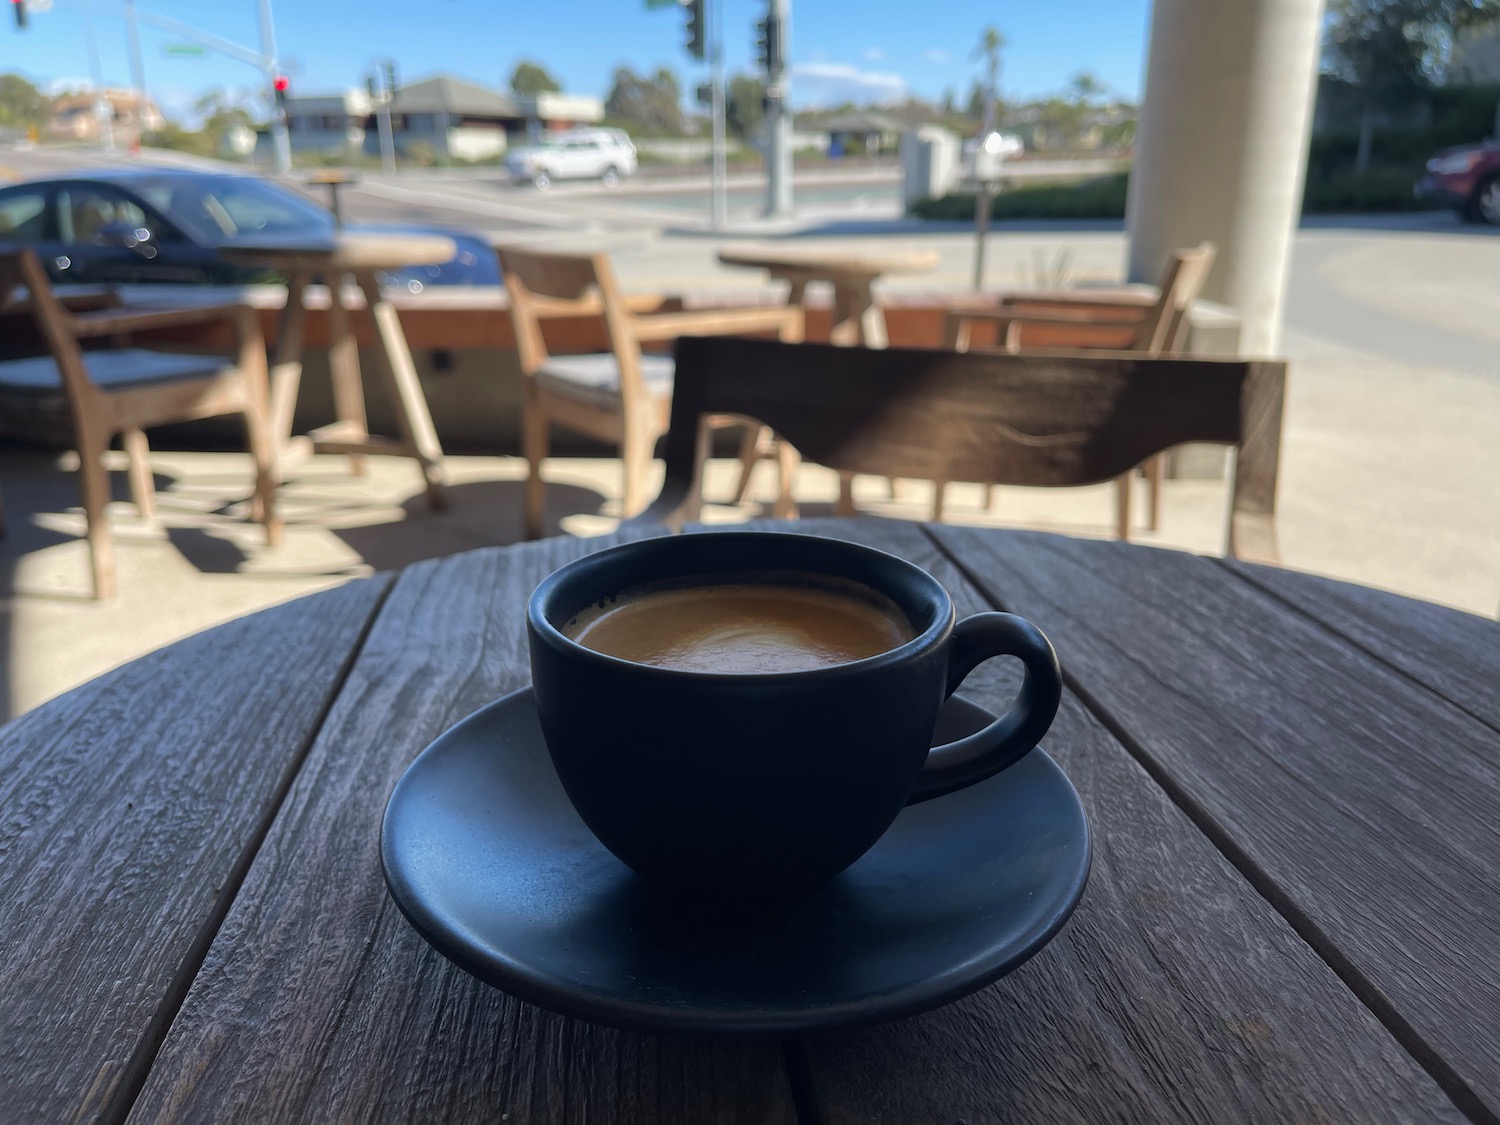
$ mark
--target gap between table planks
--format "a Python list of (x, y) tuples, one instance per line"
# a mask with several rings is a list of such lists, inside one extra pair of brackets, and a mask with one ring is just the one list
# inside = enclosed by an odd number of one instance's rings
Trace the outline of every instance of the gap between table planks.
[[(1070, 683), (1174, 799), (1343, 979), (1468, 1115), (1479, 1122), (1500, 1122), (1500, 984), (1494, 974), (1494, 953), (1500, 934), (1500, 753), (1493, 729), (1294, 606), (1286, 595), (1301, 579), (1288, 573), (1277, 577), (1278, 595), (1217, 560), (1123, 544), (1094, 544), (1031, 532), (990, 538), (968, 529), (934, 527), (930, 531), (992, 601), (1016, 612), (1045, 619)], [(1449, 611), (1408, 602), (1407, 615), (1443, 620)], [(1318, 582), (1309, 579), (1298, 600), (1318, 602)], [(1343, 605), (1358, 605), (1366, 595), (1347, 591)], [(1324, 621), (1352, 612), (1328, 608)]]

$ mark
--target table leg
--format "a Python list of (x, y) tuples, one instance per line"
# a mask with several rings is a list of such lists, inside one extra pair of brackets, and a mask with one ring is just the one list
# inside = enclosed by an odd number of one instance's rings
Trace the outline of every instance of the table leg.
[(872, 278), (860, 275), (840, 277), (834, 281), (834, 323), (830, 338), (831, 342), (844, 345), (861, 345), (873, 348), (887, 347), (887, 335), (883, 314), (875, 302), (871, 286)]
[(835, 515), (841, 517), (852, 517), (856, 515), (852, 492), (855, 473), (839, 472), (839, 494), (835, 509)]
[(295, 272), (288, 279), (286, 303), (279, 319), (274, 356), (270, 370), (270, 402), (272, 434), (280, 452), (284, 451), (292, 436), (295, 408), (300, 382), (303, 343), (306, 320), (305, 293), (308, 277), (307, 273)]
[[(361, 441), (368, 437), (368, 422), (356, 339), (352, 331), (343, 291), (343, 279), (330, 279), (329, 336), (329, 360), (335, 412), (340, 422), (339, 433), (343, 440)], [(368, 468), (363, 454), (350, 453), (351, 472), (356, 476), (364, 476)]]
[(390, 388), (392, 403), (408, 455), (417, 460), (424, 474), (430, 506), (436, 511), (447, 507), (442, 489), (444, 478), (442, 452), (413, 361), (395, 308), (385, 301), (374, 272), (361, 272), (357, 277), (379, 337), (375, 355)]

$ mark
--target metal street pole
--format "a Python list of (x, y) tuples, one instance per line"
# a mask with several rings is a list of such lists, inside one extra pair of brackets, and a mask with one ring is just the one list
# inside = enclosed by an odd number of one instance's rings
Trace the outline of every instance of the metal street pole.
[(712, 148), (711, 225), (715, 228), (723, 228), (727, 223), (727, 187), (724, 71), (723, 71), (722, 0), (710, 0), (708, 16), (711, 30)]
[(999, 68), (999, 45), (989, 49), (988, 64), (988, 84), (982, 126), (975, 153), (975, 172), (977, 181), (976, 216), (976, 242), (974, 258), (973, 288), (977, 291), (983, 289), (987, 238), (993, 192), (989, 172), (986, 144), (996, 125), (996, 97)]
[(395, 94), (395, 60), (385, 59), (377, 71), (381, 75), (380, 84), (384, 89), (383, 100), (377, 111), (377, 125), (381, 155), (383, 174), (392, 175), (396, 172), (395, 154), (391, 111), (390, 107)]
[(779, 46), (767, 75), (767, 146), (766, 157), (768, 177), (765, 213), (767, 217), (788, 217), (792, 214), (791, 116), (788, 100), (789, 75), (786, 60), (790, 53), (789, 0), (769, 0), (768, 18), (775, 26)]
[(113, 125), (113, 109), (105, 90), (102, 64), (96, 28), (94, 7), (91, 1), (85, 6), (86, 32), (94, 88), (94, 114), (99, 127), (100, 137), (106, 148), (111, 150), (115, 148)]
[[(278, 67), (275, 33), (270, 0), (259, 0), (260, 32), (261, 46), (268, 86), (274, 83)], [(271, 130), (277, 167), (283, 176), (291, 172), (291, 155), (289, 137), (285, 115), (273, 103)]]
[(138, 121), (143, 121), (146, 102), (145, 76), (139, 36), (139, 30), (135, 7), (135, 0), (125, 0), (125, 20), (133, 83), (138, 100), (137, 115)]

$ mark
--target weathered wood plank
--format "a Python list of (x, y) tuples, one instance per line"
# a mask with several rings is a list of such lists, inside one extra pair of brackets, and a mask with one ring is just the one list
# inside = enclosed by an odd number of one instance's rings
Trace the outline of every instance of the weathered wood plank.
[[(1068, 772), (1088, 808), (1096, 849), (1090, 883), (1079, 911), (1053, 944), (1013, 975), (962, 1001), (924, 1015), (861, 1031), (813, 1036), (805, 1042), (812, 1088), (823, 1122), (1210, 1122), (1261, 1121), (1431, 1122), (1464, 1120), (1445, 1095), (1313, 952), (1175, 807), (1120, 744), (1070, 693), (1045, 746)], [(949, 587), (962, 614), (990, 607), (917, 527), (883, 521), (806, 521), (804, 529), (863, 541), (925, 566)], [(994, 709), (1005, 705), (1018, 679), (1006, 661), (984, 665), (966, 681), (965, 695)], [(1046, 631), (1056, 624), (1050, 609), (1034, 618)]]
[(131, 1120), (534, 1122), (586, 1121), (787, 1122), (793, 1117), (782, 1057), (775, 1044), (648, 1036), (588, 1026), (521, 1003), (469, 977), (424, 944), (388, 899), (378, 865), (378, 828), (389, 792), (410, 759), (447, 726), (484, 703), (530, 680), (523, 628), (525, 603), (537, 581), (561, 563), (603, 543), (557, 539), (503, 550), (480, 551), (409, 568), (397, 583), (177, 1017)]
[(142, 658), (33, 711), (0, 731), (0, 1067), (0, 1118), (15, 1123), (122, 1119), (206, 946), (295, 771), (390, 580), (382, 577), (348, 585), (219, 627)]
[(1385, 662), (1397, 668), (1491, 726), (1500, 729), (1500, 622), (1453, 609), (1428, 604), (1376, 589), (1300, 573), (1225, 560), (1235, 572), (1328, 626)]
[(1467, 1113), (1479, 1120), (1500, 1121), (1500, 982), (1494, 970), (1500, 927), (1500, 744), (1494, 730), (1248, 582), (1230, 581), (1219, 562), (1179, 553), (1036, 534), (987, 535), (957, 528), (934, 528), (938, 541), (964, 563), (996, 604), (1045, 620), (1068, 675), (1179, 803), (1350, 985)]

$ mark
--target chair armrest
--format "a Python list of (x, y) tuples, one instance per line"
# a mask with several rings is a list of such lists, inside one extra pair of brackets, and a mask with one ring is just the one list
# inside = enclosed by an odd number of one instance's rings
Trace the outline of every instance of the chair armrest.
[(72, 317), (74, 330), (79, 338), (193, 325), (231, 319), (247, 306), (239, 301), (207, 305), (158, 308), (125, 307), (77, 314)]
[(681, 336), (702, 335), (731, 335), (772, 330), (782, 334), (791, 331), (797, 340), (801, 338), (803, 323), (802, 309), (794, 306), (769, 306), (723, 309), (699, 310), (641, 315), (633, 317), (633, 326), (638, 339), (643, 342), (671, 340)]
[(1128, 327), (1139, 324), (1142, 319), (1138, 310), (1125, 308), (1103, 309), (1062, 309), (1030, 310), (1018, 307), (1009, 309), (987, 310), (957, 310), (947, 313), (948, 319), (972, 323), (984, 322), (1003, 327), (1012, 323), (1081, 326)]
[(1020, 304), (1063, 305), (1071, 307), (1105, 310), (1120, 309), (1138, 309), (1143, 311), (1155, 305), (1159, 299), (1159, 293), (1136, 290), (1062, 290), (1015, 292), (1003, 294), (1000, 298), (1001, 307)]

